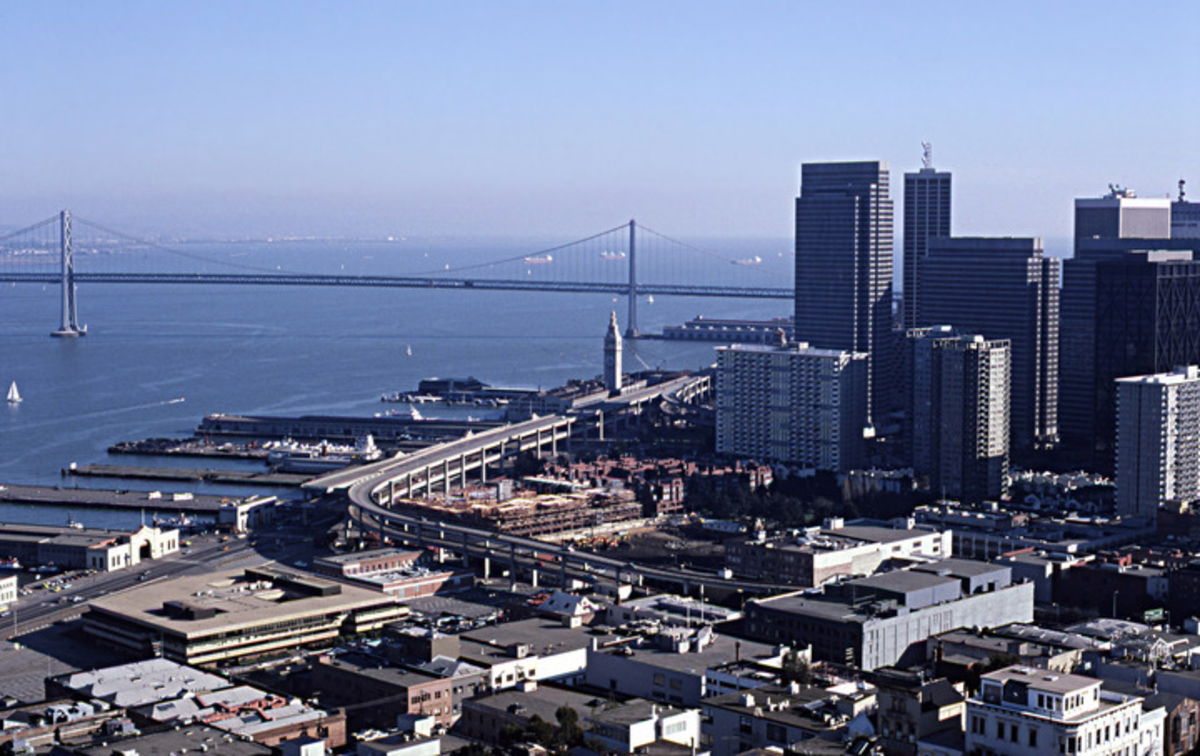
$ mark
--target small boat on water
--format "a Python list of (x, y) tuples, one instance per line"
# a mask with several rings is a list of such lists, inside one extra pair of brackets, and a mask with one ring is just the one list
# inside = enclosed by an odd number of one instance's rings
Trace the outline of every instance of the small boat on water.
[(16, 404), (20, 403), (24, 400), (20, 394), (16, 381), (11, 382), (11, 383), (6, 396), (7, 402), (11, 404)]
[(551, 263), (555, 260), (551, 254), (528, 256), (523, 259), (526, 264), (547, 264)]

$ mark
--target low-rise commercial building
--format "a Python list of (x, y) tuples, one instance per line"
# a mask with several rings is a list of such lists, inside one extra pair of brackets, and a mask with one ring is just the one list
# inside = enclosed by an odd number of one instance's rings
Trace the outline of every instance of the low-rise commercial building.
[(726, 543), (726, 564), (738, 576), (793, 584), (799, 587), (814, 587), (838, 578), (872, 575), (887, 559), (921, 556), (934, 559), (949, 557), (952, 553), (952, 531), (916, 526), (908, 520), (900, 528), (873, 521), (853, 521), (847, 524), (834, 517), (821, 528), (808, 528), (792, 536)]
[(778, 667), (785, 652), (785, 648), (717, 634), (707, 627), (692, 632), (682, 628), (665, 628), (658, 634), (644, 637), (630, 643), (588, 650), (586, 680), (588, 685), (615, 693), (685, 707), (696, 707), (709, 694), (709, 677), (713, 670), (730, 661), (753, 660)]
[(818, 753), (843, 753), (842, 744), (856, 735), (873, 732), (867, 716), (875, 707), (874, 691), (864, 695), (842, 696), (818, 688), (791, 686), (790, 688), (772, 687), (725, 694), (707, 699), (701, 703), (704, 733), (708, 738), (713, 756), (733, 756), (756, 749), (777, 749), (773, 752), (810, 753), (805, 747), (819, 747)]
[(1077, 675), (1051, 673), (1045, 670), (1020, 666), (1014, 666), (983, 675), (979, 692), (967, 702), (966, 752), (1018, 756), (1052, 753), (1087, 755), (1130, 754), (1134, 756), (1156, 756), (1162, 753), (1162, 718), (1143, 711), (1143, 698), (1102, 690), (1101, 680)]
[(556, 681), (571, 683), (579, 681), (588, 665), (589, 650), (603, 641), (606, 637), (545, 619), (536, 618), (483, 627), (461, 634), (460, 658), (487, 670), (490, 690), (500, 690), (516, 686), (523, 681)]
[(507, 726), (522, 729), (530, 723), (535, 716), (547, 723), (555, 724), (557, 711), (564, 706), (575, 711), (582, 727), (591, 715), (599, 712), (609, 703), (603, 697), (562, 688), (542, 686), (533, 681), (522, 685), (521, 689), (506, 690), (462, 702), (462, 717), (455, 729), (456, 734), (492, 745), (500, 745), (502, 734)]
[[(272, 745), (299, 738), (316, 738), (332, 748), (342, 747), (346, 739), (344, 714), (314, 708), (297, 699), (284, 698), (247, 685), (235, 685), (226, 678), (161, 658), (93, 670), (65, 674), (45, 679), (47, 696), (68, 697), (93, 704), (100, 700), (112, 711), (127, 712), (138, 726), (208, 724), (241, 739)], [(223, 752), (214, 744), (209, 747), (218, 752)]]
[(915, 756), (918, 752), (918, 742), (942, 732), (961, 734), (965, 708), (965, 698), (961, 684), (955, 685), (945, 678), (928, 679), (922, 674), (900, 669), (886, 668), (877, 671), (872, 679), (877, 689), (878, 711), (877, 716), (879, 740), (889, 754)]
[(190, 575), (147, 584), (125, 592), (94, 599), (84, 617), (83, 631), (98, 641), (147, 655), (159, 655), (188, 664), (206, 664), (255, 656), (281, 650), (334, 642), (340, 635), (354, 635), (381, 629), (385, 624), (407, 616), (408, 610), (389, 595), (325, 579), (263, 568)]
[(701, 738), (700, 711), (696, 709), (684, 709), (669, 707), (646, 701), (634, 701), (625, 704), (605, 709), (588, 717), (585, 745), (601, 753), (633, 754), (642, 752), (657, 743), (673, 744), (694, 750), (699, 749)]
[(397, 715), (420, 715), (433, 716), (438, 724), (448, 727), (453, 722), (454, 712), (451, 680), (382, 664), (368, 656), (355, 654), (319, 655), (312, 665), (312, 684), (324, 706), (343, 707), (353, 728), (374, 727), (383, 729), (395, 726)]
[(925, 640), (932, 635), (963, 627), (985, 628), (1015, 622), (1031, 622), (1033, 617), (1033, 583), (1013, 584), (1006, 568), (966, 560), (951, 559), (909, 570), (899, 570), (825, 586), (822, 592), (799, 592), (748, 602), (744, 627), (750, 636), (764, 641), (802, 646), (812, 644), (814, 659), (853, 665), (865, 669), (923, 661)]
[(144, 525), (131, 532), (111, 530), (5, 523), (0, 528), (0, 557), (16, 558), (23, 566), (51, 565), (66, 569), (88, 569), (105, 572), (136, 565), (146, 560), (159, 558), (179, 551), (179, 531), (172, 529), (161, 529)]

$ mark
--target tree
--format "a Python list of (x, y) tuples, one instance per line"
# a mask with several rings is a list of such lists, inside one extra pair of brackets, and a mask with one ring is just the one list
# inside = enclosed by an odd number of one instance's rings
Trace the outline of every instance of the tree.
[(810, 685), (812, 678), (811, 669), (806, 661), (797, 650), (791, 649), (783, 656), (781, 667), (781, 676), (785, 682), (793, 682), (803, 685)]
[(583, 744), (583, 731), (578, 722), (578, 713), (571, 707), (564, 705), (556, 710), (555, 715), (559, 728), (556, 739), (556, 745), (564, 751)]

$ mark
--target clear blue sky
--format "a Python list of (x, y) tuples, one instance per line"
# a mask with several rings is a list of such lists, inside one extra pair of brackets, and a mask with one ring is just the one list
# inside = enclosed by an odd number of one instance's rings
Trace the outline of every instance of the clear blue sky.
[(918, 166), (922, 139), (934, 142), (936, 165), (955, 172), (956, 233), (1069, 236), (1072, 197), (1098, 194), (1112, 180), (1161, 197), (1189, 176), (1200, 199), (1200, 2), (714, 2), (680, 1), (411, 2), (15, 1), (0, 4), (0, 224), (33, 222), (66, 205), (87, 217), (137, 232), (185, 235), (314, 234), (582, 235), (635, 217), (675, 236), (789, 236), (800, 161), (884, 158), (898, 175)]

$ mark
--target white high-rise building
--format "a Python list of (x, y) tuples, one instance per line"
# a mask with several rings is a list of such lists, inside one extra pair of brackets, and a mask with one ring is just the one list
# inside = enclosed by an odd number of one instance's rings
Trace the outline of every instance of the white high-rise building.
[(967, 702), (965, 754), (1005, 754), (1009, 756), (1034, 756), (1042, 754), (1065, 754), (1077, 756), (1157, 756), (1162, 753), (1164, 708), (1144, 712), (1141, 697), (1102, 690), (1099, 679), (1023, 666), (1011, 666), (982, 676), (978, 694)]
[(735, 344), (718, 348), (716, 443), (717, 452), (762, 460), (772, 460), (832, 471), (843, 471), (862, 465), (864, 454), (864, 429), (868, 421), (868, 377), (869, 361), (867, 353), (813, 348), (802, 342), (781, 346)]
[(1177, 368), (1172, 372), (1117, 378), (1117, 455), (1116, 476), (1118, 512), (1125, 517), (1154, 518), (1160, 505), (1165, 502), (1190, 502), (1200, 499), (1200, 369), (1195, 365)]

